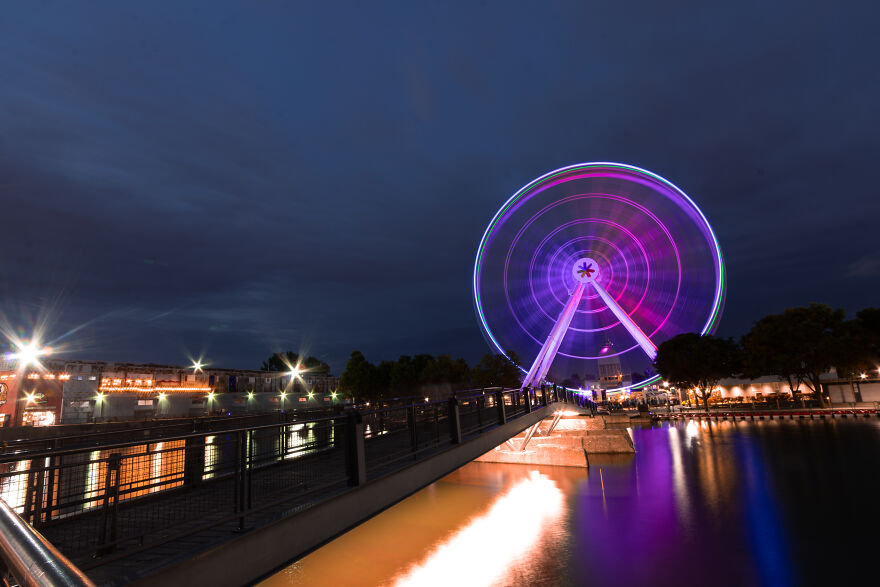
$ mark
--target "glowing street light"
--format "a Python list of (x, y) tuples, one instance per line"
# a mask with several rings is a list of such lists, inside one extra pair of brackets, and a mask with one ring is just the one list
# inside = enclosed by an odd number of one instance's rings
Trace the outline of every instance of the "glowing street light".
[(290, 375), (292, 379), (300, 378), (302, 371), (298, 365), (297, 365), (290, 370), (288, 374)]
[(255, 392), (251, 391), (249, 392), (248, 393), (248, 399), (253, 399), (254, 397), (254, 393)]
[(36, 392), (29, 393), (25, 392), (27, 406), (35, 402), (35, 398)]
[(193, 361), (192, 366), (194, 373), (202, 372), (203, 370), (204, 363), (199, 359)]
[(17, 348), (16, 352), (6, 354), (7, 360), (13, 360), (18, 362), (20, 369), (31, 365), (40, 366), (39, 361), (40, 357), (50, 355), (53, 350), (49, 347), (43, 347), (35, 340), (27, 342), (21, 341), (14, 341), (14, 344)]
[(338, 392), (335, 391), (331, 392), (331, 398), (335, 400), (336, 399), (338, 394), (336, 393)]
[(215, 392), (212, 391), (207, 394), (207, 397), (209, 401), (214, 399), (215, 395)]
[(308, 394), (308, 399), (310, 399), (310, 400), (314, 398), (314, 393), (313, 391), (309, 391)]
[(158, 399), (161, 401), (165, 399), (166, 399), (166, 393), (162, 392), (161, 391), (158, 395)]
[(867, 374), (865, 373), (861, 373), (860, 376), (861, 379), (865, 379), (867, 378)]

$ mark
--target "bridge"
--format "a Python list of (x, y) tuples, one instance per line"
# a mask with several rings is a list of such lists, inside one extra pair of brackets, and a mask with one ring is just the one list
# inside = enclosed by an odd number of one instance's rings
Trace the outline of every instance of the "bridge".
[(151, 436), (88, 445), (81, 437), (75, 441), (35, 441), (0, 456), (1, 553), (6, 581), (22, 585), (57, 584), (105, 585), (140, 584), (189, 585), (196, 584), (239, 585), (259, 579), (526, 430), (530, 439), (539, 423), (574, 401), (569, 392), (549, 386), (529, 389), (486, 389), (467, 393), (446, 401), (422, 401), (222, 429), (214, 421), (209, 430)]

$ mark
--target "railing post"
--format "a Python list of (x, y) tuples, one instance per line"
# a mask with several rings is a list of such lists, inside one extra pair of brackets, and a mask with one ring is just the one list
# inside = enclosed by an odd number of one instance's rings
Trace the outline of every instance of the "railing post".
[(530, 413), (532, 411), (531, 398), (531, 389), (527, 388), (523, 390), (523, 396), (525, 401), (526, 413)]
[(547, 391), (546, 387), (542, 383), (541, 390), (542, 400), (541, 402), (543, 406), (547, 406), (548, 404)]
[(349, 482), (349, 486), (358, 486), (366, 483), (366, 471), (364, 437), (364, 428), (362, 416), (355, 409), (349, 412), (346, 424), (346, 442), (347, 446), (346, 455), (346, 463)]
[(193, 485), (201, 483), (203, 478), (205, 466), (205, 436), (186, 438), (184, 448), (184, 485)]
[(482, 395), (477, 397), (476, 403), (478, 420), (478, 429), (481, 433), (483, 429), (483, 407), (485, 403), (485, 397), (486, 396)]
[[(60, 457), (53, 456), (48, 458), (48, 478), (46, 486), (47, 490), (46, 499), (46, 506), (44, 512), (45, 522), (51, 521), (53, 514), (53, 506), (55, 499), (56, 465), (60, 464)], [(56, 447), (56, 440), (51, 440), (48, 444), (48, 448), (53, 451)]]
[(411, 405), (406, 408), (408, 423), (408, 428), (410, 432), (411, 450), (415, 453), (418, 448), (418, 435), (415, 410), (415, 405)]
[(241, 532), (245, 530), (245, 516), (244, 512), (247, 510), (248, 498), (248, 477), (249, 473), (248, 468), (248, 444), (250, 431), (244, 430), (238, 432), (236, 440), (237, 450), (237, 461), (235, 475), (236, 479), (235, 504), (235, 512), (239, 514), (237, 531)]
[(452, 444), (462, 444), (462, 436), (460, 418), (460, 410), (458, 400), (454, 397), (449, 399), (449, 411), (450, 433)]
[[(105, 477), (102, 510), (99, 530), (97, 556), (102, 556), (111, 552), (115, 549), (115, 542), (117, 534), (117, 520), (120, 473), (122, 453), (111, 453), (108, 458), (107, 468)], [(110, 544), (108, 547), (108, 524), (109, 526), (109, 540)]]
[(507, 421), (504, 399), (503, 390), (495, 391), (495, 402), (497, 407), (498, 415), (498, 419), (499, 425), (504, 425)]

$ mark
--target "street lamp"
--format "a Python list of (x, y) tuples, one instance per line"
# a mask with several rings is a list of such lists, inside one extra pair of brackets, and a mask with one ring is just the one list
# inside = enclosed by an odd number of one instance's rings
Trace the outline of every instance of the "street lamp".
[(102, 418), (103, 413), (104, 392), (98, 392), (96, 396), (96, 404), (99, 408), (98, 418)]
[(28, 342), (20, 341), (12, 341), (17, 348), (15, 352), (9, 353), (4, 357), (8, 360), (13, 360), (19, 363), (19, 368), (24, 368), (31, 365), (40, 366), (39, 357), (49, 355), (53, 352), (50, 347), (42, 347), (40, 343), (34, 339)]

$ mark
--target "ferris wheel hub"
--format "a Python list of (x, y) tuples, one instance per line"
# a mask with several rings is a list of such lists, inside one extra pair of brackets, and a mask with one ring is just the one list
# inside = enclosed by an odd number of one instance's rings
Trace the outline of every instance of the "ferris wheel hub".
[(577, 260), (572, 267), (572, 274), (576, 282), (587, 284), (595, 282), (600, 272), (599, 265), (594, 259), (588, 257), (584, 257)]

